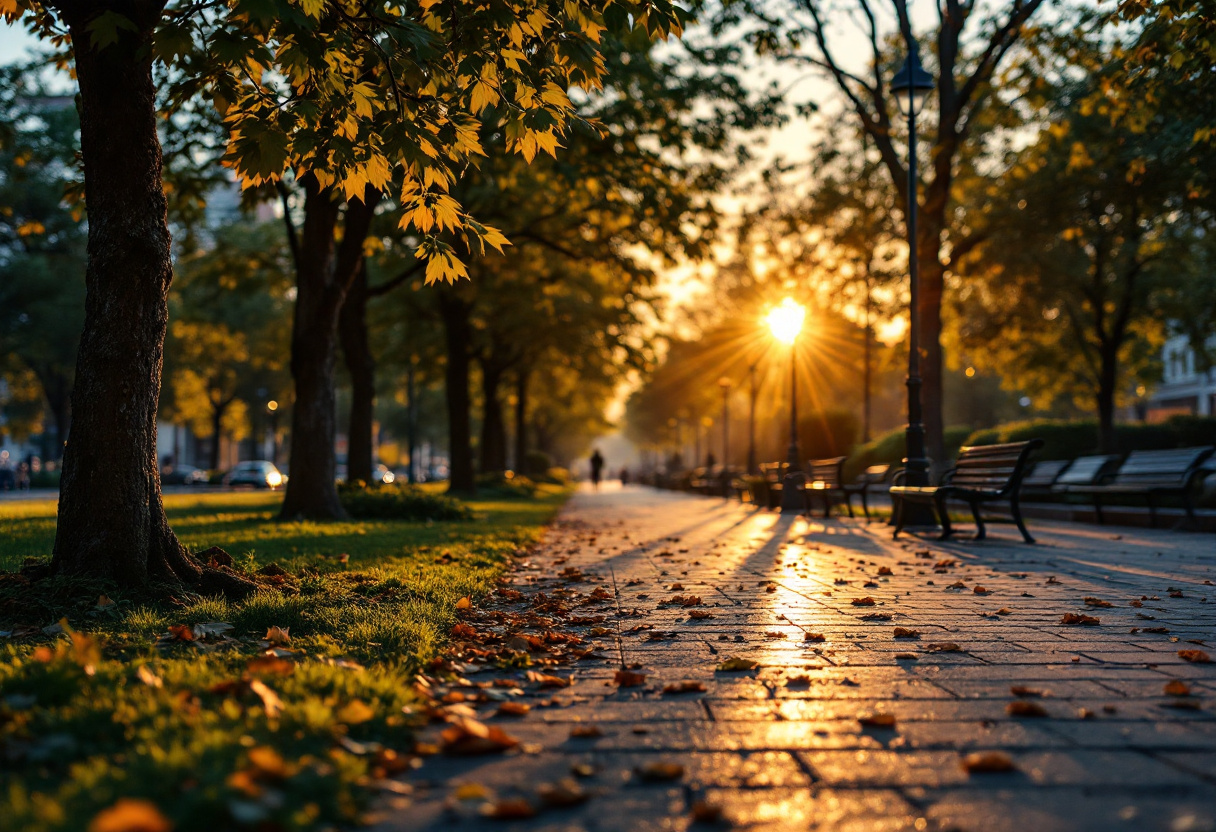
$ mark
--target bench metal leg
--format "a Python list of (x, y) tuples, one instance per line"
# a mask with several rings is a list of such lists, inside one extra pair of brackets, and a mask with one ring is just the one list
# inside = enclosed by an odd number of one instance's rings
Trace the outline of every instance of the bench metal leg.
[(904, 502), (902, 498), (892, 495), (893, 516), (895, 527), (893, 534), (893, 539), (897, 539), (903, 528), (903, 518), (904, 514), (903, 510)]
[(1016, 493), (1011, 500), (1011, 513), (1014, 520), (1025, 541), (1029, 544), (1034, 544), (1036, 541), (1029, 533), (1024, 523), (1021, 512), (1019, 499), (1018, 501)]
[(861, 490), (861, 502), (866, 522), (869, 523), (871, 518), (869, 514), (868, 507), (867, 490)]
[(977, 502), (971, 502), (969, 503), (977, 528), (977, 532), (974, 540), (982, 540), (986, 538), (986, 529), (981, 516), (979, 505)]
[(850, 519), (854, 519), (854, 512), (851, 503), (851, 495), (845, 493), (844, 497), (845, 505), (847, 509), (848, 515)]
[(1095, 495), (1095, 511), (1097, 520), (1100, 525), (1104, 525), (1105, 523), (1104, 515), (1102, 509), (1101, 495)]
[(946, 540), (950, 538), (954, 532), (951, 525), (946, 504), (946, 495), (935, 495), (934, 504), (937, 510), (942, 531), (939, 536), (939, 540)]

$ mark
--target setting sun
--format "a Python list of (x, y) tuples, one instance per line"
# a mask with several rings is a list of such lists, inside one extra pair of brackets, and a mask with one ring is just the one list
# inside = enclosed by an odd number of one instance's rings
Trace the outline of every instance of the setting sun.
[(793, 344), (802, 329), (805, 316), (805, 308), (790, 298), (786, 298), (781, 304), (773, 308), (768, 314), (765, 319), (774, 337), (780, 342), (787, 345)]

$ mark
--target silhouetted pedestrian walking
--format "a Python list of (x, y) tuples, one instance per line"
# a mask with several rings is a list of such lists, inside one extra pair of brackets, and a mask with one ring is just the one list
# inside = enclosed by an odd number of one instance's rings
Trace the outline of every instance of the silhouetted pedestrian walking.
[(590, 459), (591, 479), (594, 488), (598, 490), (605, 461), (597, 448), (593, 453)]

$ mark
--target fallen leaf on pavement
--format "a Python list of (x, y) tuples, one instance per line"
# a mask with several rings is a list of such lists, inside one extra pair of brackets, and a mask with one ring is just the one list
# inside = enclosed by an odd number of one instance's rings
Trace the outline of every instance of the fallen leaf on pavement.
[(714, 824), (721, 820), (722, 816), (722, 810), (721, 806), (702, 800), (698, 800), (693, 803), (691, 810), (691, 817), (694, 822), (699, 823)]
[(530, 711), (530, 706), (521, 702), (507, 701), (501, 703), (498, 707), (496, 713), (501, 716), (526, 716)]
[(723, 672), (731, 672), (753, 670), (760, 666), (759, 662), (754, 660), (740, 657), (732, 657), (725, 660), (718, 665), (716, 669)]
[(789, 677), (784, 684), (788, 689), (795, 690), (803, 690), (808, 689), (811, 685), (811, 679), (805, 675), (797, 675)]
[(1012, 614), (1012, 610), (1007, 607), (1003, 607), (996, 611), (995, 615), (1003, 616)]
[(852, 599), (850, 603), (854, 606), (873, 606), (877, 603), (874, 598), (869, 596)]
[(714, 618), (713, 614), (705, 610), (695, 609), (692, 609), (689, 614), (690, 619), (697, 620), (702, 620)]
[(894, 628), (894, 638), (901, 639), (918, 639), (921, 635), (921, 631), (898, 626)]
[(684, 774), (685, 769), (681, 764), (660, 761), (648, 763), (634, 768), (634, 773), (645, 782), (662, 782), (680, 779)]
[(919, 656), (917, 654), (909, 652), (901, 652), (895, 654), (894, 658), (897, 660), (919, 660)]
[(1007, 753), (999, 751), (981, 751), (968, 754), (960, 761), (964, 770), (970, 773), (996, 773), (1016, 771), (1016, 767), (1012, 759)]
[(941, 643), (932, 643), (925, 645), (924, 649), (929, 652), (961, 652), (961, 648), (958, 644), (951, 642), (943, 642)]
[(1211, 658), (1209, 654), (1201, 650), (1188, 649), (1178, 651), (1178, 656), (1185, 661), (1195, 663), (1211, 663)]
[(480, 810), (480, 814), (484, 817), (501, 820), (515, 820), (533, 818), (536, 814), (536, 809), (524, 798), (508, 798), (498, 801), (484, 803)]
[(628, 670), (617, 670), (614, 675), (614, 683), (621, 687), (637, 687), (645, 684), (646, 678), (646, 674)]
[(873, 714), (858, 716), (858, 721), (862, 726), (873, 728), (894, 728), (896, 724), (896, 719), (893, 714), (881, 713), (875, 713)]
[(544, 805), (557, 808), (571, 807), (583, 803), (590, 797), (573, 778), (564, 778), (554, 783), (544, 783), (538, 789), (538, 797)]
[(1110, 602), (1094, 597), (1087, 596), (1082, 600), (1085, 604), (1091, 607), (1108, 608), (1113, 606)]
[(1073, 613), (1067, 613), (1061, 619), (1060, 624), (1065, 625), (1072, 625), (1095, 626), (1100, 624), (1099, 618), (1083, 614)]
[(1011, 716), (1018, 717), (1037, 718), (1050, 716), (1047, 711), (1040, 703), (1021, 700), (1007, 703), (1006, 712)]
[(1043, 692), (1040, 690), (1021, 685), (1013, 685), (1010, 690), (1014, 696), (1025, 698), (1035, 698), (1043, 696)]
[(1164, 694), (1171, 696), (1189, 696), (1191, 692), (1190, 686), (1181, 680), (1170, 680), (1164, 687)]
[(689, 681), (685, 680), (666, 684), (661, 691), (665, 694), (679, 694), (697, 692), (705, 692), (707, 689), (704, 683), (699, 681)]
[(954, 583), (947, 586), (946, 589), (966, 589), (966, 584), (961, 580), (959, 580)]
[(823, 633), (811, 632), (807, 631), (804, 636), (804, 641), (809, 642), (824, 642), (826, 639)]
[(520, 742), (498, 728), (470, 718), (456, 718), (441, 733), (442, 749), (445, 753), (453, 755), (474, 755), (500, 752), (516, 747)]
[(588, 763), (579, 763), (571, 766), (571, 772), (579, 777), (591, 777), (595, 775), (596, 771), (595, 767)]
[(891, 568), (887, 566), (883, 566), (878, 569), (877, 575), (882, 576), (889, 576), (894, 574)]
[(583, 725), (576, 725), (571, 728), (570, 733), (570, 738), (596, 738), (604, 736), (603, 732), (596, 724), (585, 724)]
[(571, 683), (570, 679), (529, 670), (526, 675), (528, 681), (535, 683), (542, 689), (553, 688), (561, 688), (568, 687)]
[(126, 798), (120, 798), (114, 805), (98, 813), (89, 824), (88, 832), (171, 832), (173, 825), (154, 804), (147, 800)]
[(491, 790), (483, 784), (474, 782), (461, 783), (453, 792), (453, 797), (457, 800), (488, 800), (492, 794)]

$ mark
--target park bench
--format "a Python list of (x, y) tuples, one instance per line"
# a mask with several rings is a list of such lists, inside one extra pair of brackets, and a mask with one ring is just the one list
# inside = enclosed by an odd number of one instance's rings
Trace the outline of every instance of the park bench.
[(927, 503), (934, 506), (942, 528), (941, 539), (948, 539), (953, 533), (947, 508), (947, 500), (954, 499), (969, 503), (977, 527), (976, 540), (984, 540), (986, 533), (979, 507), (982, 503), (1008, 500), (1013, 519), (1027, 543), (1035, 543), (1022, 519), (1018, 501), (1020, 484), (1026, 470), (1030, 454), (1044, 443), (1039, 438), (1024, 442), (970, 447), (963, 447), (954, 467), (946, 472), (941, 485), (923, 487), (896, 485), (889, 489), (895, 504), (896, 523), (895, 536), (904, 528), (905, 503)]
[(1103, 497), (1116, 496), (1145, 499), (1150, 513), (1150, 525), (1156, 527), (1157, 498), (1164, 496), (1181, 497), (1188, 524), (1194, 520), (1193, 492), (1196, 485), (1210, 472), (1202, 465), (1213, 453), (1212, 446), (1180, 449), (1132, 452), (1114, 474), (1105, 481), (1095, 484), (1063, 485), (1065, 493), (1092, 497), (1098, 522), (1104, 524)]
[(788, 470), (788, 463), (783, 462), (779, 463), (763, 463), (759, 467), (762, 482), (759, 489), (760, 493), (753, 496), (756, 505), (772, 509), (780, 506), (784, 477)]
[(860, 497), (862, 508), (867, 521), (870, 519), (868, 508), (868, 494), (871, 488), (877, 488), (883, 485), (891, 474), (892, 468), (891, 464), (881, 464), (868, 467), (864, 472), (857, 476), (853, 482), (842, 485), (841, 489), (844, 495), (846, 506), (849, 510), (849, 517), (853, 516), (851, 500), (855, 494)]
[(1116, 455), (1092, 455), (1077, 458), (1063, 471), (1057, 476), (1051, 487), (1052, 493), (1067, 493), (1072, 487), (1096, 485), (1109, 477), (1118, 466), (1120, 457)]
[[(808, 460), (806, 480), (804, 486), (805, 498), (809, 513), (812, 500), (817, 498), (822, 501), (824, 518), (829, 516), (832, 503), (837, 501), (847, 505), (847, 500), (843, 491), (843, 467), (846, 457), (841, 456), (827, 459)], [(849, 517), (854, 516), (850, 504), (848, 509)]]
[(1057, 480), (1070, 466), (1072, 460), (1046, 460), (1035, 463), (1029, 470), (1023, 478), (1020, 487), (1020, 493), (1022, 497), (1032, 494), (1047, 494), (1051, 492)]

